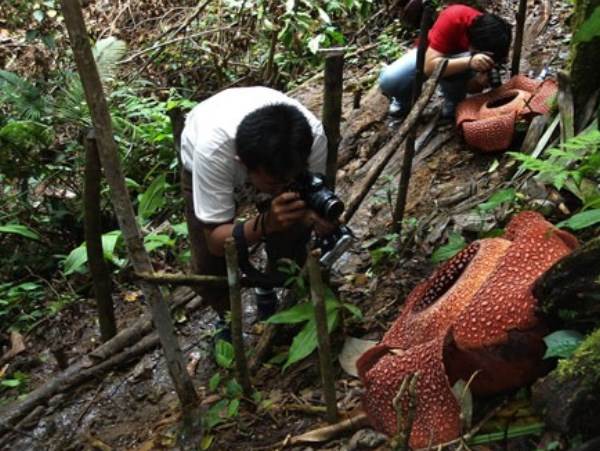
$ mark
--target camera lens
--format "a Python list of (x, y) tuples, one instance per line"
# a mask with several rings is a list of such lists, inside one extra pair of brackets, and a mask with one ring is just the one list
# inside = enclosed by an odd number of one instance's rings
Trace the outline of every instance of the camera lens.
[(336, 220), (340, 217), (344, 210), (344, 203), (335, 196), (326, 202), (325, 210), (324, 208), (325, 214), (324, 216), (327, 220), (332, 221)]

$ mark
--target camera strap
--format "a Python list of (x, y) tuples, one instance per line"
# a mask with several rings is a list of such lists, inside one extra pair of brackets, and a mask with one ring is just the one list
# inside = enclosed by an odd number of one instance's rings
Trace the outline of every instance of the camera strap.
[(277, 277), (277, 275), (271, 275), (260, 271), (251, 264), (249, 260), (248, 244), (245, 236), (244, 227), (244, 222), (240, 222), (235, 224), (232, 232), (238, 256), (238, 263), (241, 270), (246, 276), (252, 284), (254, 286), (262, 288), (269, 288), (280, 287), (284, 285), (283, 277)]

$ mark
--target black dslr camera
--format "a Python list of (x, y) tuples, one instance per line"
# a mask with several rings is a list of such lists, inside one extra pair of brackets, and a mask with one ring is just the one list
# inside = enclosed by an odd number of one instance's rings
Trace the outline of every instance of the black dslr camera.
[(500, 72), (498, 68), (497, 67), (493, 67), (493, 68), (489, 70), (489, 78), (490, 86), (495, 89), (501, 86), (502, 82)]
[[(330, 222), (335, 223), (343, 213), (345, 207), (343, 202), (338, 198), (334, 192), (327, 187), (323, 175), (305, 172), (290, 186), (289, 190), (298, 192), (308, 207), (320, 216)], [(321, 264), (327, 267), (331, 266), (350, 246), (354, 237), (352, 232), (346, 225), (340, 225), (329, 235), (324, 237), (320, 237), (316, 240), (315, 247), (321, 249)]]
[(298, 192), (309, 208), (316, 212), (321, 217), (331, 222), (335, 221), (340, 217), (344, 210), (344, 204), (326, 185), (323, 175), (306, 172), (297, 178), (290, 188), (293, 191)]

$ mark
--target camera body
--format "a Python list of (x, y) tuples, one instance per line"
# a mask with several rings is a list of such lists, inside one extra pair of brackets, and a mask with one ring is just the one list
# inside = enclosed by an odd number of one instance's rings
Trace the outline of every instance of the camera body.
[[(308, 172), (304, 172), (290, 187), (291, 190), (298, 192), (309, 208), (323, 218), (330, 222), (334, 223), (339, 219), (345, 208), (344, 204), (333, 191), (328, 188), (322, 175)], [(330, 267), (351, 245), (354, 239), (352, 231), (346, 225), (339, 225), (336, 229), (327, 236), (317, 237), (314, 243), (314, 247), (321, 249), (321, 254), (320, 263), (326, 267)]]
[(344, 203), (337, 197), (335, 193), (326, 186), (324, 178), (322, 175), (309, 172), (304, 172), (289, 189), (298, 192), (309, 208), (317, 213), (321, 217), (331, 222), (335, 221), (340, 217), (344, 210)]
[(499, 69), (497, 67), (493, 67), (493, 68), (489, 70), (489, 79), (490, 85), (492, 88), (496, 88), (500, 86), (501, 86), (502, 82)]

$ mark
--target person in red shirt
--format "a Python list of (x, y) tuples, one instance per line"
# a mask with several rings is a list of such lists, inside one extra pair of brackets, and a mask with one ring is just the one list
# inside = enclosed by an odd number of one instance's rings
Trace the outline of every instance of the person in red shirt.
[[(457, 103), (464, 99), (468, 92), (479, 92), (489, 86), (488, 72), (498, 64), (506, 61), (511, 43), (511, 25), (502, 18), (496, 15), (482, 12), (465, 5), (455, 4), (443, 9), (428, 34), (428, 46), (425, 56), (424, 72), (428, 77), (441, 59), (448, 57), (449, 61), (440, 83), (444, 99), (441, 117), (452, 118)], [(412, 90), (416, 69), (416, 48), (410, 50), (399, 59), (384, 69), (379, 78), (379, 84), (383, 93), (391, 98), (390, 111), (391, 116), (402, 117), (408, 113), (412, 96)]]

